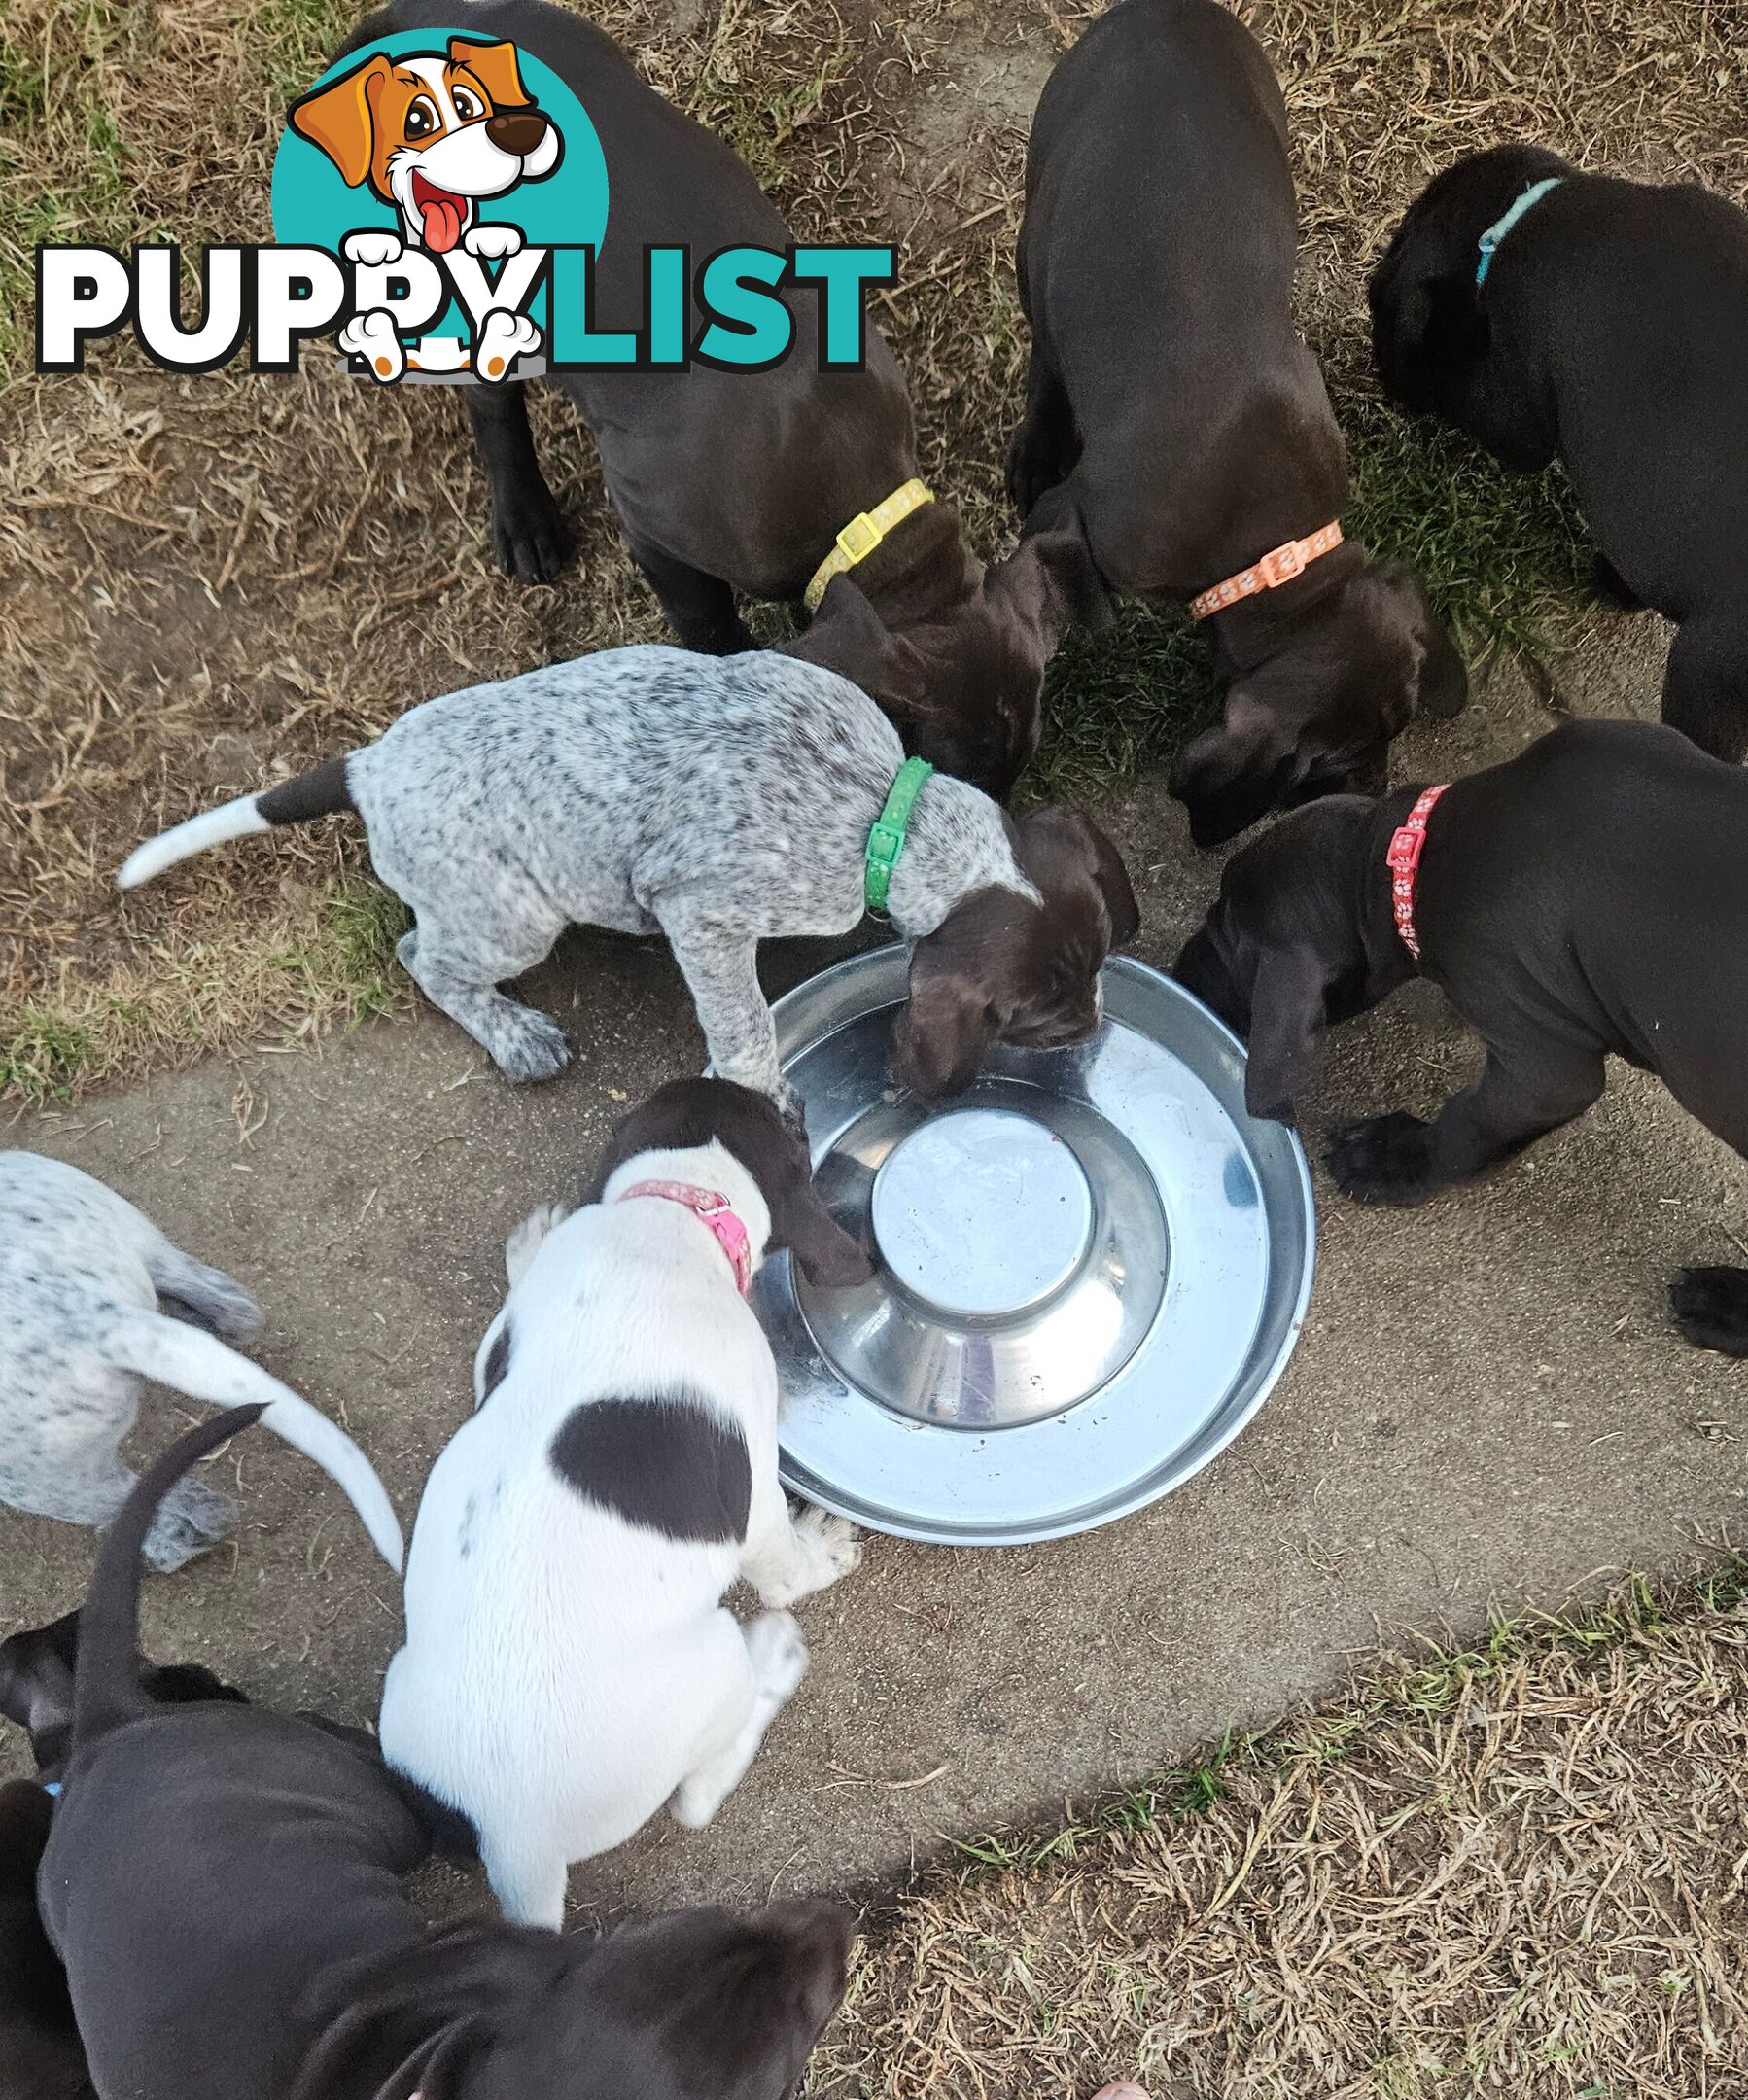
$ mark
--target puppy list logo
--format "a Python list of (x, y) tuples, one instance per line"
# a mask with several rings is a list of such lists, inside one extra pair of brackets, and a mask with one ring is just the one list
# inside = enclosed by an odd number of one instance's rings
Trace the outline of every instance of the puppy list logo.
[(274, 163), (270, 196), (275, 243), (207, 247), (200, 256), (200, 318), (184, 321), (176, 245), (138, 245), (129, 259), (102, 246), (41, 246), (37, 252), (37, 370), (83, 370), (86, 344), (130, 328), (149, 357), (174, 371), (209, 372), (248, 352), (251, 370), (295, 371), (302, 343), (332, 333), (353, 370), (388, 384), (406, 376), (498, 382), (545, 370), (682, 370), (695, 361), (727, 369), (765, 370), (791, 352), (795, 319), (780, 294), (789, 283), (820, 286), (820, 368), (861, 368), (867, 290), (895, 281), (890, 246), (728, 247), (695, 264), (685, 245), (650, 246), (643, 251), (643, 319), (636, 329), (599, 330), (594, 323), (596, 262), (609, 227), (609, 174), (598, 135), (579, 100), (552, 69), (512, 43), (442, 29), (397, 33), (337, 61), (293, 105)]

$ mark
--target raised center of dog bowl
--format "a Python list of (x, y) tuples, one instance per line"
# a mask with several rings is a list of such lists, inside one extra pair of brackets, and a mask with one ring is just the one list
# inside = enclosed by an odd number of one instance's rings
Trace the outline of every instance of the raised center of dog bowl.
[(1029, 1116), (1005, 1110), (972, 1108), (936, 1116), (894, 1146), (876, 1174), (870, 1199), (874, 1241), (893, 1278), (926, 1306), (946, 1315), (973, 1319), (1022, 1312), (1053, 1294), (1074, 1274), (1086, 1254), (1094, 1223), (1094, 1202), (1085, 1172), (1065, 1139)]

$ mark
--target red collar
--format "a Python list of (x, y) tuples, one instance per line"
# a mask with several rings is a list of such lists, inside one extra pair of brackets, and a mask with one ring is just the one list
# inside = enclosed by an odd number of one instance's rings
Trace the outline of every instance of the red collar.
[(1426, 825), (1431, 811), (1448, 788), (1449, 783), (1427, 788), (1419, 795), (1405, 822), (1392, 834), (1385, 860), (1391, 873), (1391, 892), (1395, 928), (1412, 957), (1418, 962), (1420, 950), (1415, 924), (1415, 902), (1418, 869), (1425, 843)]
[(750, 1236), (746, 1226), (721, 1193), (672, 1180), (645, 1180), (624, 1189), (614, 1201), (653, 1198), (675, 1202), (693, 1212), (714, 1234), (733, 1269), (738, 1291), (744, 1298), (750, 1292), (753, 1271)]

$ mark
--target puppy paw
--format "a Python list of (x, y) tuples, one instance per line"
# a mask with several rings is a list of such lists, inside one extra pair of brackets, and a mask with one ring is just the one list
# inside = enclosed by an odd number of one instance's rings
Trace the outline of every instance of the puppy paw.
[(744, 1637), (761, 1699), (775, 1712), (793, 1694), (806, 1674), (811, 1657), (799, 1623), (786, 1610), (768, 1610), (744, 1628)]
[(185, 1480), (161, 1509), (147, 1537), (144, 1551), (151, 1565), (162, 1572), (174, 1572), (225, 1540), (241, 1517), (240, 1505), (231, 1498), (212, 1490), (195, 1479)]
[(347, 261), (367, 267), (390, 265), (399, 261), (404, 252), (402, 240), (395, 231), (382, 229), (360, 229), (345, 235), (340, 251)]
[(509, 376), (518, 358), (534, 354), (543, 339), (541, 331), (529, 317), (498, 310), (489, 314), (480, 332), (472, 359), (475, 377), (490, 383), (499, 382)]
[(1330, 1174), (1343, 1193), (1361, 1203), (1405, 1207), (1422, 1204), (1437, 1191), (1431, 1172), (1430, 1126), (1415, 1116), (1399, 1112), (1343, 1126), (1332, 1131), (1325, 1156)]
[(807, 1504), (793, 1517), (792, 1529), (801, 1557), (801, 1575), (783, 1594), (775, 1591), (762, 1600), (773, 1606), (786, 1605), (822, 1590), (857, 1569), (861, 1561), (862, 1548), (857, 1528), (845, 1519)]
[(464, 235), (461, 245), (466, 254), (484, 260), (498, 260), (519, 253), (525, 243), (520, 228), (508, 224), (478, 224)]
[(1677, 1327), (1694, 1346), (1748, 1358), (1748, 1269), (1705, 1265), (1683, 1270), (1669, 1287), (1669, 1301)]
[(392, 318), (385, 310), (377, 309), (354, 317), (343, 326), (335, 339), (342, 353), (363, 359), (378, 383), (388, 383), (399, 378), (405, 368), (405, 354)]
[(498, 565), (506, 576), (526, 584), (544, 584), (556, 581), (568, 560), (571, 539), (560, 508), (543, 481), (537, 475), (530, 484), (518, 486), (513, 496), (495, 495), (493, 520), (494, 548)]
[(507, 1277), (511, 1290), (518, 1285), (545, 1238), (569, 1213), (564, 1204), (554, 1203), (539, 1207), (518, 1224), (506, 1239), (505, 1253)]
[(561, 1030), (548, 1018), (530, 1009), (507, 1004), (507, 1011), (493, 1018), (490, 1038), (483, 1044), (507, 1078), (517, 1084), (535, 1083), (552, 1078), (570, 1062), (571, 1052)]

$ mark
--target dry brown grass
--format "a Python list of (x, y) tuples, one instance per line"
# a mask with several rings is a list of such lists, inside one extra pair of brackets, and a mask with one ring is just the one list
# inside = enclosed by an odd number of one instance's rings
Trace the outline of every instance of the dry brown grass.
[(1748, 2089), (1748, 1615), (1740, 1569), (1661, 1610), (1636, 1587), (1599, 1616), (1499, 1632), (1485, 1651), (1411, 1668), (1294, 1719), (1260, 1744), (1107, 1807), (1101, 1825), (1043, 1840), (987, 1841), (980, 1851), (1021, 1862), (999, 1872), (976, 1865), (925, 1881), (864, 1953), (845, 2014), (816, 2060), (809, 2090), (885, 2100), (1069, 2100), (1117, 2076), (1140, 2076), (1157, 2100), (1402, 2100), (1509, 2094), (1516, 2100), (1738, 2100)]
[[(458, 401), (443, 388), (384, 395), (316, 369), (297, 379), (171, 378), (101, 346), (87, 376), (41, 379), (16, 369), (30, 244), (39, 237), (261, 238), (267, 231), (266, 172), (285, 104), (353, 10), (336, 0), (12, 0), (0, 13), (0, 255), (16, 367), (0, 402), (0, 1089), (40, 1092), (43, 1060), (13, 1045), (56, 1037), (55, 1084), (76, 1085), (273, 1032), (320, 1027), (378, 1002), (387, 957), (330, 937), (326, 896), (361, 862), (356, 833), (220, 856), (122, 906), (107, 878), (128, 845), (201, 800), (253, 788), (377, 732), (411, 700), (660, 629), (653, 602), (626, 563), (575, 419), (555, 401), (541, 407), (546, 467), (580, 536), (580, 563), (557, 589), (522, 591), (490, 569), (483, 494)], [(1692, 174), (1738, 196), (1748, 191), (1748, 71), (1738, 0), (1281, 0), (1248, 9), (1281, 62), (1296, 128), (1307, 234), (1306, 321), (1340, 380), (1352, 428), (1381, 441), (1362, 461), (1363, 526), (1434, 571), (1449, 604), (1485, 631), (1569, 582), (1560, 523), (1457, 462), (1416, 452), (1363, 396), (1359, 272), (1381, 228), (1436, 165), (1482, 139), (1521, 130), (1629, 174)], [(1074, 0), (611, 0), (592, 8), (662, 88), (732, 138), (802, 230), (896, 236), (905, 280), (881, 312), (912, 376), (928, 471), (992, 552), (1007, 534), (997, 465), (1016, 407), (1024, 349), (1009, 272), (1028, 108), (1051, 57), (1095, 10)], [(1101, 657), (1072, 653), (1058, 682), (1059, 748), (1095, 765), (1154, 757), (1181, 720), (1182, 679), (1157, 623), (1141, 623)], [(306, 967), (274, 966), (295, 946)]]

